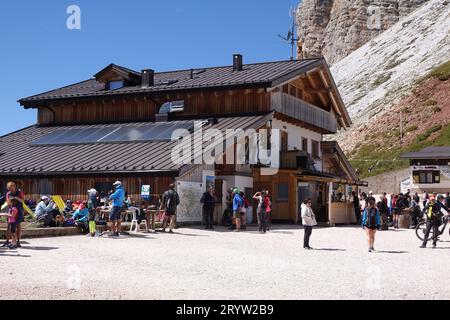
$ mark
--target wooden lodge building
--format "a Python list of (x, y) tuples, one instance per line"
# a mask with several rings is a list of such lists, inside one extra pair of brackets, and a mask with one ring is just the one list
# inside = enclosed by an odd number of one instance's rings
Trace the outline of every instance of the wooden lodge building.
[[(155, 73), (151, 69), (138, 72), (112, 64), (88, 80), (19, 100), (21, 107), (37, 109), (37, 124), (0, 138), (0, 182), (3, 193), (7, 181), (14, 180), (29, 198), (38, 199), (42, 194), (60, 195), (65, 199), (85, 199), (90, 187), (107, 193), (115, 180), (121, 180), (126, 190), (136, 202), (140, 200), (142, 185), (150, 185), (152, 195), (162, 194), (171, 182), (175, 181), (182, 200), (180, 208), (180, 221), (200, 221), (199, 199), (208, 184), (214, 184), (219, 203), (217, 212), (220, 217), (226, 205), (226, 191), (231, 187), (238, 187), (250, 197), (257, 189), (266, 189), (272, 195), (274, 220), (297, 222), (298, 203), (307, 197), (312, 197), (321, 222), (335, 223), (352, 221), (347, 210), (333, 214), (333, 195), (340, 186), (346, 185), (345, 191), (362, 184), (337, 143), (324, 141), (323, 136), (350, 127), (351, 121), (326, 62), (321, 58), (251, 64), (243, 64), (242, 55), (234, 55), (232, 66)], [(223, 131), (227, 129), (281, 129), (280, 141), (281, 159), (279, 174), (272, 176), (261, 175), (261, 167), (250, 165), (175, 165), (171, 159), (171, 150), (176, 142), (170, 140), (170, 133), (177, 128), (192, 129), (193, 120), (202, 120), (206, 126)]]

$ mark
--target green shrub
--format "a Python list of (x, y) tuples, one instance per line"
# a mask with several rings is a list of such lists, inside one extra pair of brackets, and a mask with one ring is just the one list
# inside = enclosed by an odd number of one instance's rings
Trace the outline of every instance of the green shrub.
[(429, 73), (429, 77), (436, 77), (441, 80), (444, 81), (450, 79), (450, 61), (447, 61), (449, 62), (443, 64), (432, 70), (430, 74)]
[(425, 102), (425, 106), (434, 106), (438, 104), (438, 102), (436, 100), (430, 99), (429, 100)]
[(438, 113), (442, 111), (440, 107), (436, 106), (434, 107), (433, 107), (431, 111), (434, 113)]
[(422, 142), (428, 140), (428, 139), (432, 134), (441, 130), (442, 128), (442, 126), (440, 125), (436, 125), (429, 129), (421, 135), (417, 136), (416, 141), (417, 142)]
[(383, 84), (389, 80), (391, 79), (392, 73), (386, 73), (388, 74), (384, 74), (380, 75), (373, 83), (373, 86), (377, 87)]
[(417, 130), (418, 130), (418, 126), (417, 125), (413, 125), (413, 126), (408, 127), (405, 129), (405, 133), (408, 133), (413, 132)]

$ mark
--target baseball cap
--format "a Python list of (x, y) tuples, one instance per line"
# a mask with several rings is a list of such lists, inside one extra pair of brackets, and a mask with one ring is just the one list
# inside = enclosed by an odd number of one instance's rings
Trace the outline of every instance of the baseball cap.
[(112, 185), (115, 186), (120, 186), (123, 184), (119, 181), (117, 181)]
[(95, 189), (91, 189), (87, 191), (87, 193), (92, 194), (97, 194), (97, 190)]

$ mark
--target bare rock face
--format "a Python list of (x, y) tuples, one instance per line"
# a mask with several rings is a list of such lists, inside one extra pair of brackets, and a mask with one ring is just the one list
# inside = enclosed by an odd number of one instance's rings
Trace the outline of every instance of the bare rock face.
[(346, 56), (386, 30), (429, 0), (303, 0), (297, 13), (298, 33), (303, 46), (302, 51), (304, 57), (324, 56), (329, 64), (333, 64)]

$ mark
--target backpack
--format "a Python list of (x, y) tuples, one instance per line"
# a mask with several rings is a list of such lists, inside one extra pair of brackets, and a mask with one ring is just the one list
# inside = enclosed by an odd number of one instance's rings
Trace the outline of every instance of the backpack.
[(367, 208), (367, 212), (366, 227), (370, 228), (374, 228), (378, 227), (377, 222), (377, 210), (373, 208)]
[(165, 205), (166, 211), (173, 212), (175, 212), (179, 203), (179, 199), (178, 195), (175, 191), (171, 190), (167, 193), (166, 197), (166, 201)]

